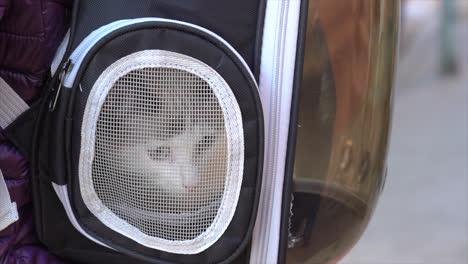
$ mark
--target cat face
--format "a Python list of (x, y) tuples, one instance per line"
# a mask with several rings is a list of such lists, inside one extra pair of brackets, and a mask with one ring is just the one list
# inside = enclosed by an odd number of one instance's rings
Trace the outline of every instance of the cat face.
[(135, 153), (137, 170), (141, 172), (149, 183), (168, 194), (177, 195), (207, 191), (207, 185), (212, 181), (212, 186), (224, 186), (224, 174), (225, 168), (222, 164), (225, 159), (225, 140), (222, 134), (218, 131), (212, 128), (197, 124), (187, 128), (178, 134), (167, 139), (156, 139), (150, 140), (144, 145), (139, 146), (127, 153)]
[[(103, 126), (103, 135), (112, 139), (112, 146), (96, 144), (96, 153), (104, 153), (109, 173), (108, 185), (115, 185), (114, 190), (126, 190), (118, 194), (125, 196), (131, 207), (148, 209), (153, 205), (154, 211), (163, 212), (192, 210), (219, 199), (223, 195), (227, 168), (227, 141), (223, 114), (216, 97), (211, 90), (199, 88), (174, 87), (170, 89), (150, 84), (146, 87), (141, 87), (137, 90), (119, 89), (112, 91), (107, 97), (105, 107), (112, 110), (113, 115), (106, 120), (112, 120), (112, 125)], [(114, 128), (119, 131), (114, 133)]]
[[(132, 174), (139, 176), (138, 182), (145, 182), (147, 188), (157, 189), (168, 195), (181, 196), (188, 194), (217, 191), (224, 186), (224, 179), (226, 174), (227, 144), (223, 123), (215, 122), (213, 117), (222, 113), (213, 111), (208, 113), (198, 110), (199, 116), (194, 115), (195, 111), (193, 105), (187, 106), (187, 102), (173, 101), (169, 100), (158, 104), (158, 109), (150, 108), (136, 107), (137, 111), (124, 122), (124, 133), (122, 142), (116, 142), (116, 156), (113, 162), (125, 174)], [(184, 111), (192, 113), (187, 115)]]

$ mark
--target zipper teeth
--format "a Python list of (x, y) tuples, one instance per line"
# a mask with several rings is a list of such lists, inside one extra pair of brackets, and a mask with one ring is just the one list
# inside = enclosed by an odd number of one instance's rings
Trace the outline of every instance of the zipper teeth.
[(258, 86), (255, 78), (250, 68), (241, 55), (225, 40), (218, 35), (211, 31), (202, 27), (182, 21), (160, 18), (138, 18), (136, 19), (127, 19), (113, 22), (94, 31), (87, 37), (83, 40), (73, 52), (70, 57), (75, 66), (65, 78), (64, 86), (71, 88), (75, 80), (77, 72), (80, 67), (81, 63), (93, 45), (94, 46), (101, 39), (112, 32), (130, 25), (141, 23), (154, 21), (155, 22), (168, 22), (194, 28), (210, 35), (214, 37), (225, 45), (230, 50), (231, 50), (240, 61), (244, 67), (248, 72), (251, 79), (254, 83), (258, 91)]
[(266, 174), (267, 180), (265, 191), (265, 197), (266, 197), (262, 216), (260, 220), (263, 224), (260, 229), (263, 235), (260, 241), (261, 248), (260, 249), (260, 261), (265, 261), (268, 256), (271, 225), (272, 203), (273, 203), (276, 178), (277, 154), (279, 140), (277, 131), (279, 121), (278, 119), (281, 108), (281, 101), (280, 94), (282, 78), (281, 70), (283, 67), (284, 60), (283, 51), (285, 38), (284, 40), (288, 10), (289, 0), (285, 1), (282, 1), (277, 29), (278, 29), (275, 37), (277, 40), (275, 51), (275, 65), (273, 69), (273, 81), (274, 85), (273, 92), (270, 97), (271, 98), (270, 109), (271, 114), (269, 119), (271, 126), (269, 129), (270, 133), (268, 137), (270, 139), (268, 149), (268, 162), (266, 168)]

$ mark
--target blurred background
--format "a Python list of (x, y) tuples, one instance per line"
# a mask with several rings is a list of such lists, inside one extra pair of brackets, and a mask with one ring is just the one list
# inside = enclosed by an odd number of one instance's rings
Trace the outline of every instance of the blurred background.
[(458, 264), (468, 263), (468, 176), (467, 172), (468, 156), (467, 130), (468, 116), (468, 0), (402, 0), (402, 19), (400, 51), (394, 97), (393, 125), (391, 135), (388, 162), (389, 167), (386, 185), (370, 223), (362, 238), (354, 248), (341, 262), (349, 264), (411, 263)]

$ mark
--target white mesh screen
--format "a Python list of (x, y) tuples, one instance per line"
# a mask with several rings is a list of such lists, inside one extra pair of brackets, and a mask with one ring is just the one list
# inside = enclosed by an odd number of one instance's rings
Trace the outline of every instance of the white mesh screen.
[(222, 234), (231, 220), (236, 207), (242, 179), (243, 163), (243, 130), (239, 107), (227, 83), (212, 69), (201, 62), (187, 56), (165, 51), (154, 50), (139, 52), (128, 56), (111, 65), (100, 77), (92, 89), (85, 111), (82, 132), (82, 146), (80, 160), (80, 188), (84, 202), (91, 212), (107, 226), (145, 246), (176, 253), (193, 254), (200, 252), (215, 242)]

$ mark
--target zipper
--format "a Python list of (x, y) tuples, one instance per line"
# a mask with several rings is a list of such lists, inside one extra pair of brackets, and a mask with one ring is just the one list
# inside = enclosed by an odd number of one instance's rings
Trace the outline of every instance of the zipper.
[(275, 153), (277, 153), (278, 145), (278, 138), (277, 134), (278, 126), (278, 112), (281, 110), (280, 99), (281, 80), (282, 76), (280, 70), (282, 67), (284, 61), (283, 52), (284, 47), (283, 47), (285, 32), (285, 20), (287, 17), (287, 5), (289, 4), (289, 0), (281, 1), (280, 12), (277, 22), (277, 29), (275, 39), (274, 62), (272, 83), (273, 83), (272, 91), (270, 100), (270, 116), (269, 120), (270, 126), (268, 130), (269, 134), (266, 138), (268, 139), (266, 155), (265, 155), (268, 159), (266, 163), (264, 181), (265, 187), (263, 197), (265, 197), (263, 206), (261, 206), (262, 210), (260, 218), (256, 220), (262, 223), (259, 230), (263, 230), (263, 234), (260, 240), (259, 257), (259, 261), (263, 261), (267, 260), (269, 249), (269, 242), (271, 234), (272, 224), (272, 214), (275, 184), (276, 179), (275, 172), (277, 165), (277, 161)]
[[(277, 262), (279, 242), (279, 235), (285, 163), (285, 156), (288, 134), (289, 117), (292, 95), (292, 82), (294, 78), (295, 54), (297, 40), (298, 20), (300, 8), (300, 1), (283, 0), (281, 1), (268, 1), (266, 13), (264, 34), (270, 34), (264, 37), (260, 82), (260, 91), (265, 115), (269, 113), (265, 126), (266, 135), (264, 172), (260, 202), (256, 225), (254, 231), (250, 263), (273, 263)], [(269, 42), (264, 40), (274, 40)]]
[(57, 71), (65, 55), (67, 47), (68, 47), (68, 43), (70, 39), (70, 29), (68, 29), (66, 34), (65, 35), (56, 52), (53, 60), (50, 67), (50, 72), (51, 76), (54, 76), (56, 71)]
[(90, 50), (102, 39), (106, 36), (117, 30), (140, 23), (151, 22), (163, 22), (172, 23), (185, 26), (199, 30), (214, 37), (230, 49), (241, 62), (247, 71), (257, 87), (258, 87), (256, 83), (255, 78), (248, 65), (243, 58), (231, 45), (218, 35), (202, 27), (192, 24), (180, 21), (160, 18), (139, 18), (135, 19), (128, 19), (116, 21), (99, 28), (94, 31), (84, 39), (72, 53), (69, 58), (73, 63), (75, 67), (72, 66), (70, 71), (65, 74), (63, 84), (67, 88), (72, 88), (78, 73), (81, 64)]
[(56, 94), (53, 94), (52, 98), (49, 103), (49, 111), (52, 112), (55, 110), (60, 93), (63, 86), (65, 76), (69, 73), (70, 69), (74, 66), (73, 65), (71, 58), (64, 63), (64, 65), (58, 75), (59, 83), (58, 87), (55, 93)]

